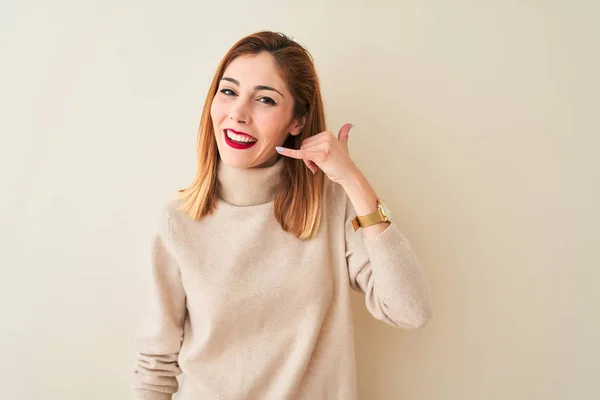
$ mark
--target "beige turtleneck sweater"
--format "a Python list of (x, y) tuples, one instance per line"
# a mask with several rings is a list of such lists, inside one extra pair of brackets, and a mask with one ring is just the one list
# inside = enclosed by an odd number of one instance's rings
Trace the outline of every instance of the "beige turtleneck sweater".
[(415, 328), (423, 327), (431, 316), (429, 290), (417, 257), (394, 221), (378, 236), (365, 238), (360, 230), (354, 232), (350, 222), (355, 216), (354, 209), (341, 185), (329, 183), (326, 190), (323, 225), (315, 238), (305, 242), (282, 230), (273, 213), (274, 199), (284, 161), (281, 157), (274, 166), (257, 169), (236, 169), (219, 162), (220, 196), (215, 213), (195, 222), (169, 202), (164, 208), (152, 246), (151, 277), (146, 308), (135, 335), (138, 354), (134, 370), (133, 399), (168, 400), (175, 391), (177, 400), (244, 400), (329, 399), (352, 400), (357, 399), (352, 316), (350, 302), (350, 289), (365, 293), (366, 308), (376, 318), (394, 327)]

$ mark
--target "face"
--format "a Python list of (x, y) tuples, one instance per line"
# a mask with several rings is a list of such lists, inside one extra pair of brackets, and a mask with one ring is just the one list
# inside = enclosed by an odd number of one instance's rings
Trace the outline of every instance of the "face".
[(275, 150), (275, 146), (281, 146), (289, 134), (298, 135), (302, 127), (299, 122), (293, 119), (294, 100), (285, 83), (278, 73), (272, 56), (268, 53), (261, 53), (256, 55), (239, 57), (233, 60), (225, 70), (212, 104), (211, 115), (219, 153), (222, 161), (231, 166), (238, 168), (264, 167), (273, 165), (280, 156)]

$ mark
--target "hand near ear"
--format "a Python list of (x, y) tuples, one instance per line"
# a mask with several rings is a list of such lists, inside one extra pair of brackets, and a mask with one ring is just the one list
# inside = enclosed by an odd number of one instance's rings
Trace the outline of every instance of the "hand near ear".
[(324, 131), (308, 138), (303, 141), (299, 150), (279, 147), (276, 148), (279, 153), (285, 156), (298, 159), (302, 159), (310, 170), (315, 174), (319, 168), (333, 181), (340, 184), (352, 178), (358, 170), (357, 166), (350, 157), (348, 147), (349, 131), (355, 125), (347, 123), (340, 128), (337, 138), (331, 131)]

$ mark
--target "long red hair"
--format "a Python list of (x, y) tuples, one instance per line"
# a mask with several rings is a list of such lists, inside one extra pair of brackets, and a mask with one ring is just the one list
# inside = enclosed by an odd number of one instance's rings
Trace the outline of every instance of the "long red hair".
[[(179, 208), (192, 218), (198, 220), (216, 209), (218, 150), (210, 110), (224, 72), (229, 64), (239, 56), (268, 52), (273, 56), (280, 75), (287, 84), (294, 99), (293, 118), (300, 120), (305, 117), (304, 129), (298, 136), (289, 135), (283, 146), (299, 150), (302, 140), (326, 130), (324, 110), (318, 78), (311, 55), (306, 49), (284, 34), (268, 31), (263, 31), (252, 34), (241, 39), (229, 50), (221, 62), (215, 74), (208, 92), (202, 113), (198, 134), (197, 149), (197, 173), (191, 185), (178, 192)], [(328, 179), (319, 169), (314, 175), (301, 160), (285, 157), (281, 183), (274, 202), (274, 215), (284, 230), (292, 233), (300, 239), (310, 239), (316, 235), (321, 224), (324, 192)]]

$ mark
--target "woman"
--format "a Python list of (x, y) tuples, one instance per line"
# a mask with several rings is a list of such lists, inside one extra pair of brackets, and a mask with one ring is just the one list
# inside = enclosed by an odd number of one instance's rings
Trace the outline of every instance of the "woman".
[(178, 399), (262, 399), (357, 399), (350, 289), (365, 293), (367, 310), (376, 318), (395, 327), (422, 328), (431, 316), (429, 291), (417, 258), (369, 183), (348, 154), (348, 136), (352, 124), (345, 124), (336, 136), (327, 130), (318, 79), (309, 53), (286, 35), (263, 31), (242, 39), (227, 53), (216, 72), (206, 100), (199, 129), (197, 175), (192, 184), (165, 206), (153, 244), (151, 284), (146, 311), (135, 336), (138, 350), (133, 387), (134, 399), (170, 399), (176, 391)]

